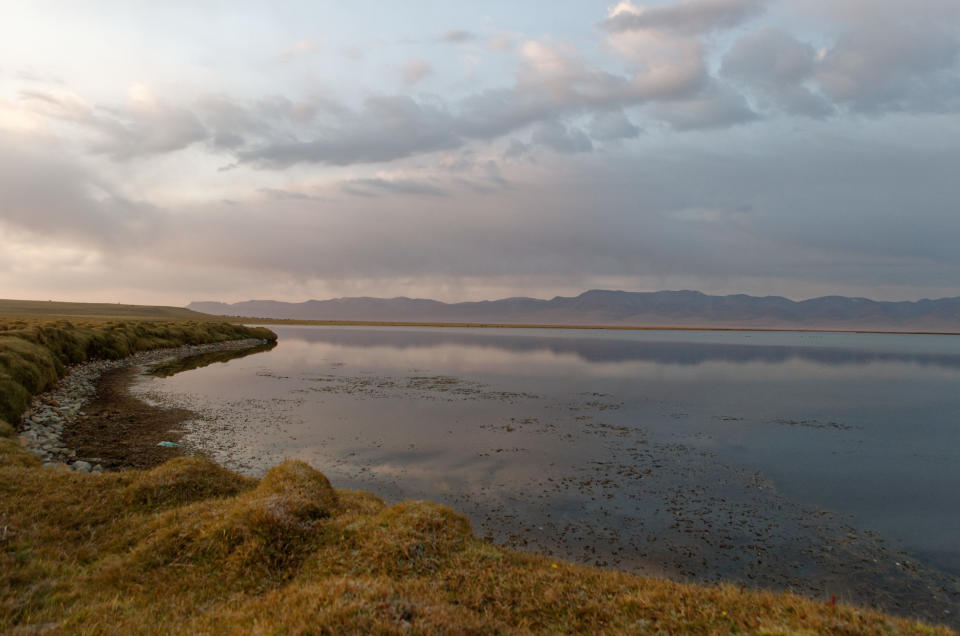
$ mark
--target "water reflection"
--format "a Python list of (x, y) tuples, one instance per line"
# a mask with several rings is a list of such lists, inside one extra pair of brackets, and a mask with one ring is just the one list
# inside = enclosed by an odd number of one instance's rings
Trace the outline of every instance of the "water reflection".
[(148, 369), (148, 373), (156, 377), (168, 377), (182, 372), (205, 367), (217, 363), (225, 363), (229, 361), (272, 350), (278, 345), (274, 340), (262, 344), (243, 349), (229, 349), (209, 352), (183, 358), (179, 358), (153, 365)]
[[(712, 362), (748, 363), (752, 362), (777, 363), (799, 360), (828, 365), (863, 365), (881, 362), (892, 362), (960, 369), (960, 353), (944, 353), (885, 351), (851, 347), (795, 345), (736, 344), (717, 342), (693, 342), (678, 340), (651, 340), (647, 332), (621, 332), (622, 336), (590, 337), (588, 330), (561, 337), (539, 334), (535, 332), (516, 335), (509, 333), (478, 333), (463, 329), (429, 330), (405, 330), (401, 332), (371, 328), (314, 328), (306, 329), (288, 328), (287, 335), (311, 343), (324, 343), (345, 347), (384, 347), (400, 350), (406, 350), (447, 345), (489, 348), (518, 353), (546, 351), (555, 354), (572, 354), (587, 362), (619, 362), (640, 361), (676, 365), (694, 365)], [(942, 335), (943, 341), (952, 344), (960, 338)], [(849, 342), (856, 344), (858, 334), (849, 334)], [(732, 332), (714, 332), (719, 339)], [(683, 332), (658, 332), (660, 338), (666, 333), (671, 335)], [(741, 333), (733, 332), (731, 337), (739, 337)]]

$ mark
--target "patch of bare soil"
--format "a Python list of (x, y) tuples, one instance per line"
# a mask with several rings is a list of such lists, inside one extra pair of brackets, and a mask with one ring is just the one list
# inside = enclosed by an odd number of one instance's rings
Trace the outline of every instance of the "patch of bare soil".
[(182, 449), (157, 446), (160, 441), (179, 442), (181, 423), (195, 416), (191, 411), (180, 408), (165, 408), (150, 405), (132, 396), (128, 388), (141, 370), (134, 366), (106, 371), (99, 381), (95, 398), (87, 404), (78, 420), (63, 432), (63, 440), (67, 447), (75, 449), (78, 456), (102, 465), (105, 470), (144, 469), (155, 467), (173, 457), (183, 454)]

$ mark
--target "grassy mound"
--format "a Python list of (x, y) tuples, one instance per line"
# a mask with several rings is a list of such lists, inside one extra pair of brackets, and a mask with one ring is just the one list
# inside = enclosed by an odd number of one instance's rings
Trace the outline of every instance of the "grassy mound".
[[(239, 476), (201, 458), (178, 458), (152, 470), (94, 475), (40, 467), (37, 459), (15, 441), (11, 426), (0, 422), (0, 633), (332, 633), (663, 632), (796, 634), (819, 633), (948, 634), (948, 630), (843, 605), (832, 605), (789, 594), (682, 584), (583, 567), (501, 549), (473, 537), (468, 520), (444, 507), (421, 501), (388, 506), (371, 494), (334, 490), (324, 475), (301, 462), (285, 462), (259, 480)], [(219, 327), (123, 325), (109, 329), (57, 326), (11, 330), (0, 339), (4, 377), (27, 395), (49, 385), (66, 363), (104, 352), (115, 354), (143, 347), (248, 335)], [(17, 414), (19, 394), (2, 392), (3, 412)]]

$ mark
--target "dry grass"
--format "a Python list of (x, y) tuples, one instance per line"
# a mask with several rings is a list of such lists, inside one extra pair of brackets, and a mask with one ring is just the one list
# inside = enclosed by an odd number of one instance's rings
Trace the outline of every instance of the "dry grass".
[[(388, 506), (371, 494), (334, 490), (323, 475), (301, 462), (287, 462), (271, 470), (261, 481), (242, 477), (201, 458), (178, 458), (153, 470), (92, 475), (40, 467), (38, 460), (11, 438), (13, 428), (0, 419), (0, 632), (7, 633), (499, 633), (597, 632), (601, 633), (914, 634), (946, 634), (950, 631), (843, 605), (835, 606), (788, 594), (682, 584), (583, 567), (501, 549), (473, 537), (468, 520), (444, 507), (423, 501)], [(56, 369), (74, 336), (45, 329), (0, 339), (0, 352), (15, 351), (14, 359)], [(130, 326), (114, 329), (102, 344), (117, 352), (131, 332)], [(47, 378), (24, 367), (17, 377), (33, 388), (42, 387)], [(184, 328), (166, 337), (189, 337), (202, 333)], [(154, 346), (162, 334), (158, 331), (141, 342)]]
[(583, 567), (500, 549), (473, 537), (467, 520), (444, 507), (421, 501), (388, 506), (369, 494), (333, 490), (323, 475), (300, 462), (281, 463), (259, 482), (236, 475), (202, 458), (179, 458), (151, 471), (88, 475), (32, 466), (19, 446), (0, 446), (0, 632), (55, 626), (62, 633), (315, 633), (370, 632), (376, 633), (605, 632), (835, 634), (891, 633), (945, 634), (949, 631), (842, 605), (833, 606), (788, 594), (682, 584)]
[(91, 323), (124, 320), (171, 321), (207, 321), (224, 322), (222, 318), (178, 307), (133, 305), (102, 303), (77, 303), (46, 301), (0, 299), (0, 319), (8, 320), (17, 320), (31, 323), (61, 319)]

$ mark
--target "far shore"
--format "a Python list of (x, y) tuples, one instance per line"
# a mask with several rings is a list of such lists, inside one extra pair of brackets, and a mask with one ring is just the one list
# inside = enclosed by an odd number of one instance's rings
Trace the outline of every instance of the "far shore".
[(549, 324), (466, 322), (415, 322), (393, 321), (327, 320), (281, 319), (231, 316), (214, 316), (225, 321), (254, 325), (297, 325), (322, 326), (418, 327), (453, 328), (528, 329), (575, 330), (663, 331), (707, 331), (730, 332), (771, 332), (824, 333), (884, 334), (905, 335), (960, 335), (960, 331), (942, 331), (863, 329), (797, 328), (787, 327), (763, 327), (667, 326), (599, 325), (565, 324)]

